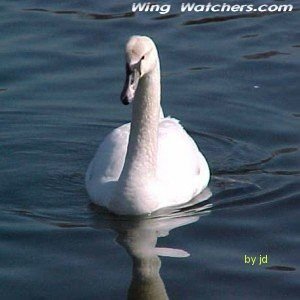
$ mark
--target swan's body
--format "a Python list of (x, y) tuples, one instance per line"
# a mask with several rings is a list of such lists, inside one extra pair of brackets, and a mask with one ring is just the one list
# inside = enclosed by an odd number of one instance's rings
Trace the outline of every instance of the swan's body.
[(201, 192), (207, 186), (210, 175), (208, 164), (203, 156), (199, 151), (195, 143), (182, 127), (177, 120), (170, 118), (164, 118), (160, 104), (160, 73), (159, 60), (156, 47), (150, 38), (138, 36), (133, 36), (128, 42), (126, 47), (127, 69), (127, 78), (122, 95), (122, 100), (126, 105), (133, 100), (132, 122), (115, 129), (104, 139), (90, 165), (86, 174), (86, 184), (87, 190), (93, 202), (107, 208), (115, 213), (133, 215), (148, 214), (161, 208), (185, 203)]

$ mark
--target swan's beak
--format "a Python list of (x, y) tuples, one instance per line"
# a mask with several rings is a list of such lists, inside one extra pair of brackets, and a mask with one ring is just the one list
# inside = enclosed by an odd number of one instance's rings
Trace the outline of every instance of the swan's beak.
[(136, 65), (132, 67), (129, 66), (129, 64), (126, 64), (126, 78), (124, 86), (121, 95), (121, 100), (124, 105), (127, 105), (133, 101), (138, 84), (140, 76), (140, 72)]

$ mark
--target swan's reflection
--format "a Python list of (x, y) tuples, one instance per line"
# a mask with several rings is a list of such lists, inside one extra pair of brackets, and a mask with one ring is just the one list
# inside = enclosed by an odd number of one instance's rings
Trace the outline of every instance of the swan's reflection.
[[(196, 222), (200, 217), (209, 212), (207, 209), (212, 205), (209, 204), (200, 206), (193, 206), (184, 210), (176, 208), (172, 208), (172, 212), (164, 210), (159, 212), (157, 215), (150, 218), (128, 219), (122, 219), (115, 217), (109, 218), (107, 226), (117, 232), (117, 242), (125, 249), (132, 259), (133, 263), (131, 284), (128, 290), (128, 299), (168, 299), (164, 283), (160, 275), (161, 260), (158, 256), (164, 256), (180, 258), (189, 256), (189, 253), (184, 250), (178, 249), (156, 247), (158, 238), (167, 236), (171, 230), (189, 224)], [(210, 190), (208, 189), (197, 198), (197, 202), (203, 201), (209, 198), (211, 194)], [(103, 222), (100, 222), (99, 226), (103, 227)]]

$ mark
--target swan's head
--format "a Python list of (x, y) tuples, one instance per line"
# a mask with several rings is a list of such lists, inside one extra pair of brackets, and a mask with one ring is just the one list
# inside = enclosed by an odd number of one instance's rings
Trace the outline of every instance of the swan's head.
[(131, 103), (134, 98), (136, 89), (137, 89), (140, 78), (148, 74), (156, 67), (158, 60), (158, 56), (156, 47), (153, 41), (149, 37), (143, 36), (132, 36), (128, 41), (126, 45), (125, 51), (126, 55), (126, 80), (121, 95), (121, 100), (123, 104), (127, 104)]

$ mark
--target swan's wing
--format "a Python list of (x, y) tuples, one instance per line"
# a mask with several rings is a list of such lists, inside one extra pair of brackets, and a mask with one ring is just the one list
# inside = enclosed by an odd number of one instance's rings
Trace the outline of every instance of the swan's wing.
[(95, 176), (99, 178), (113, 180), (118, 180), (118, 179), (123, 168), (125, 158), (127, 150), (130, 128), (130, 122), (115, 129), (107, 135), (99, 147), (88, 169), (87, 173), (87, 177), (91, 179)]
[(209, 169), (206, 161), (193, 140), (182, 127), (176, 119), (170, 118), (165, 118), (159, 124), (158, 147), (158, 167), (157, 174), (160, 180), (167, 183), (168, 182), (173, 185), (175, 192), (178, 185), (178, 189), (184, 193), (184, 190), (188, 191), (192, 191), (192, 196), (194, 196), (203, 190), (208, 183), (209, 177)]
[(118, 180), (124, 165), (128, 142), (130, 129), (130, 122), (115, 129), (107, 135), (99, 147), (87, 170), (85, 180), (87, 189), (92, 199), (102, 205), (106, 206), (106, 203), (109, 199), (114, 187), (114, 183)]

